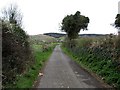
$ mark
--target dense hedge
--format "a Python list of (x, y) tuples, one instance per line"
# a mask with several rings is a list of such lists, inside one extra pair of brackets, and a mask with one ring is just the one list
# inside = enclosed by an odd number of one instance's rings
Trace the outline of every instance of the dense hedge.
[(16, 76), (22, 74), (27, 69), (28, 65), (33, 62), (33, 61), (32, 57), (31, 52), (28, 41), (28, 37), (25, 32), (20, 26), (10, 23), (6, 21), (2, 21), (2, 77), (3, 81), (2, 82), (3, 86), (5, 86), (9, 84), (14, 84), (15, 79), (16, 81)]
[[(81, 63), (83, 64), (102, 77), (103, 80), (109, 84), (115, 87), (119, 87), (120, 89), (120, 38), (115, 36), (107, 36), (109, 37), (89, 38), (82, 38), (75, 40), (74, 41), (75, 42), (65, 42), (63, 45), (65, 46), (63, 47), (66, 47), (68, 52), (72, 53), (72, 55), (77, 59), (75, 60), (79, 63)], [(74, 47), (68, 46), (71, 45), (67, 43), (72, 43), (74, 46)], [(76, 45), (74, 45), (75, 43), (76, 41)]]

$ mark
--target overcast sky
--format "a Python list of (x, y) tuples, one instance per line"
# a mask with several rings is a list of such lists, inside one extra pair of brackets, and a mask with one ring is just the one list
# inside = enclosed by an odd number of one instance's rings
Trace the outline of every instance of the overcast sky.
[(24, 17), (23, 18), (23, 23), (24, 29), (27, 33), (31, 35), (47, 33), (48, 32), (60, 32), (60, 25), (59, 25), (64, 17), (67, 15), (73, 14), (77, 11), (80, 11), (82, 15), (89, 17), (90, 21), (88, 28), (88, 31), (82, 31), (79, 33), (95, 33), (102, 34), (117, 33), (117, 29), (116, 29), (109, 24), (114, 23), (116, 15), (117, 15), (118, 11), (118, 1), (120, 0), (0, 0), (0, 9), (1, 9), (13, 3), (13, 4), (17, 4), (19, 9), (20, 9)]

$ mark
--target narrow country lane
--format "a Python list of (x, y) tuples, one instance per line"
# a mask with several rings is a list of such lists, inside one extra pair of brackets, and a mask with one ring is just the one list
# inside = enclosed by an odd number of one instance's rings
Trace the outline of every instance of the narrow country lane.
[(63, 53), (60, 47), (60, 45), (58, 45), (54, 50), (44, 69), (43, 75), (40, 80), (39, 85), (38, 83), (37, 88), (102, 88), (104, 87), (102, 83), (101, 83), (91, 75), (87, 72), (85, 71), (78, 65), (73, 61), (66, 55)]

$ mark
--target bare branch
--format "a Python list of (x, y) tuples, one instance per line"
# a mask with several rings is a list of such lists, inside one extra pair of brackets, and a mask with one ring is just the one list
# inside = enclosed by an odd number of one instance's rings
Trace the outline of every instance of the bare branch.
[(2, 18), (4, 19), (2, 20), (6, 20), (10, 22), (11, 23), (16, 24), (20, 26), (22, 26), (22, 14), (21, 14), (19, 9), (18, 11), (18, 6), (15, 4), (16, 5), (11, 4), (8, 8), (4, 8), (2, 12), (3, 16)]

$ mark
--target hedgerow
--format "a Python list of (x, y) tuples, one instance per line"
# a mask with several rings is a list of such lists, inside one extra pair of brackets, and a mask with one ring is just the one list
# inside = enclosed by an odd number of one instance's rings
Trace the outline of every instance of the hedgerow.
[[(112, 86), (114, 87), (120, 88), (120, 37), (119, 36), (110, 35), (105, 37), (96, 37), (96, 38), (90, 38), (90, 37), (81, 37), (79, 39), (74, 40), (74, 42), (66, 40), (66, 42), (65, 41), (63, 45), (67, 49), (67, 52), (70, 52), (73, 55), (74, 58), (76, 58), (76, 60), (80, 65), (81, 63), (84, 64), (87, 67), (100, 76), (103, 80)], [(70, 44), (67, 43), (70, 43), (74, 45), (74, 47), (71, 47)], [(75, 44), (74, 42), (76, 42), (76, 45), (74, 45)]]

